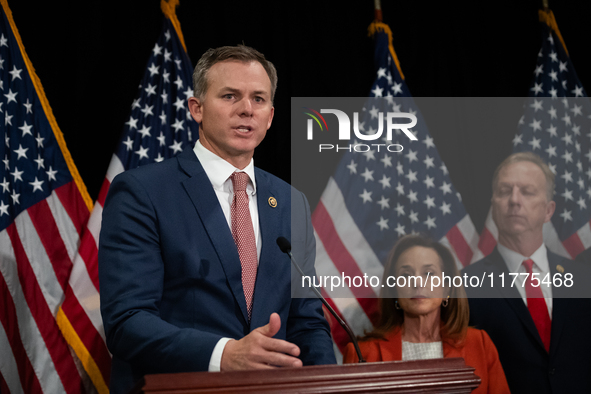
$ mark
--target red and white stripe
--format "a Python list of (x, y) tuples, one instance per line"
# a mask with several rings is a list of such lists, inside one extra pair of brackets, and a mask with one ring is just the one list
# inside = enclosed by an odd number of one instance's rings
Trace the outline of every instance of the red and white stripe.
[(76, 320), (70, 320), (85, 346), (91, 354), (95, 355), (94, 359), (103, 379), (103, 383), (97, 382), (95, 377), (91, 377), (96, 386), (102, 386), (99, 392), (106, 390), (110, 377), (110, 361), (111, 357), (106, 346), (106, 342), (100, 309), (99, 283), (98, 272), (98, 244), (104, 203), (111, 183), (115, 176), (125, 170), (117, 156), (113, 155), (97, 200), (83, 230), (78, 252), (75, 257), (69, 284), (71, 292), (74, 296), (70, 298), (74, 302), (64, 303), (64, 312), (77, 316)]
[(49, 197), (19, 214), (12, 224), (0, 233), (0, 323), (0, 343), (3, 350), (0, 360), (0, 385), (12, 393), (24, 392), (29, 393), (79, 393), (82, 388), (91, 386), (89, 379), (65, 339), (56, 320), (60, 308), (94, 359), (106, 356), (107, 368), (110, 360), (101, 331), (100, 314), (98, 324), (94, 325), (78, 299), (79, 287), (88, 285), (89, 273), (84, 269), (74, 269), (74, 262), (80, 239), (80, 231), (90, 214), (74, 181), (54, 190)]

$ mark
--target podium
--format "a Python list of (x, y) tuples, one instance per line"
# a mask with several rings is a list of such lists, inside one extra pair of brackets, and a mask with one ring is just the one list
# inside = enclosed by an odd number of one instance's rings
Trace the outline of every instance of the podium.
[(480, 384), (480, 378), (474, 374), (474, 368), (466, 366), (463, 358), (449, 358), (428, 360), (384, 362), (339, 365), (308, 366), (300, 368), (284, 368), (268, 370), (258, 370), (210, 373), (202, 372), (146, 375), (130, 393), (136, 394), (157, 394), (236, 393), (414, 393), (469, 393)]

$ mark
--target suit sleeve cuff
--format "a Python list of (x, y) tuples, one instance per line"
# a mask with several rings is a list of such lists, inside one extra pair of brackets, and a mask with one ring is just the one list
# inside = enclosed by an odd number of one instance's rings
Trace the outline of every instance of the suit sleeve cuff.
[(226, 338), (224, 337), (219, 340), (214, 348), (210, 359), (208, 371), (211, 372), (219, 372), (221, 365), (221, 360), (223, 352), (227, 343), (232, 338)]

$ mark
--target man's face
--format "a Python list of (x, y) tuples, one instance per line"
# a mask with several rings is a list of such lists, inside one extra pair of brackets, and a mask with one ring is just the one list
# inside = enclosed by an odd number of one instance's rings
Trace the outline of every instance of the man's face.
[(250, 161), (256, 148), (264, 138), (272, 122), (274, 111), (271, 100), (271, 82), (265, 70), (259, 62), (243, 62), (232, 60), (215, 63), (208, 72), (208, 88), (203, 99), (189, 98), (189, 106), (192, 116), (200, 125), (199, 134), (202, 145), (222, 158), (239, 168), (244, 168)]
[(500, 170), (497, 182), (494, 186), (492, 201), (492, 217), (499, 230), (499, 237), (518, 237), (531, 235), (535, 237), (541, 237), (544, 223), (549, 221), (555, 209), (555, 202), (547, 200), (546, 187), (546, 181), (543, 171), (534, 163), (527, 161), (523, 161), (507, 165)]

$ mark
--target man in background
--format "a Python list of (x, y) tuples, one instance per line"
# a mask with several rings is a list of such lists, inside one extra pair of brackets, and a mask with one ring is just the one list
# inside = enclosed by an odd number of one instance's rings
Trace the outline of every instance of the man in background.
[(286, 183), (254, 166), (253, 154), (271, 125), (274, 112), (273, 102), (277, 81), (275, 66), (254, 49), (242, 45), (208, 50), (199, 61), (194, 72), (194, 97), (189, 99), (190, 113), (199, 124), (200, 138), (193, 149), (185, 151), (175, 158), (122, 173), (113, 181), (105, 204), (99, 250), (99, 261), (101, 306), (108, 346), (113, 355), (111, 393), (125, 392), (144, 374), (191, 371), (218, 371), (260, 368), (295, 367), (310, 364), (335, 363), (331, 336), (318, 299), (291, 298), (291, 261), (275, 244), (280, 235), (291, 239), (295, 258), (309, 275), (314, 275), (315, 244), (308, 203), (305, 197)]
[[(492, 216), (498, 230), (498, 245), (489, 256), (465, 268), (462, 272), (470, 276), (486, 277), (485, 283), (490, 286), (488, 275), (492, 274), (494, 286), (466, 289), (470, 307), (470, 324), (487, 331), (497, 348), (512, 393), (571, 393), (588, 391), (591, 386), (591, 337), (588, 333), (591, 327), (591, 303), (589, 299), (570, 298), (591, 278), (585, 266), (558, 256), (547, 249), (543, 240), (543, 226), (554, 215), (554, 175), (540, 157), (530, 152), (514, 153), (503, 161), (496, 170), (493, 179)], [(575, 287), (566, 287), (568, 277), (573, 279)], [(510, 273), (527, 275), (518, 275), (514, 283)], [(555, 277), (563, 279), (552, 284)]]

